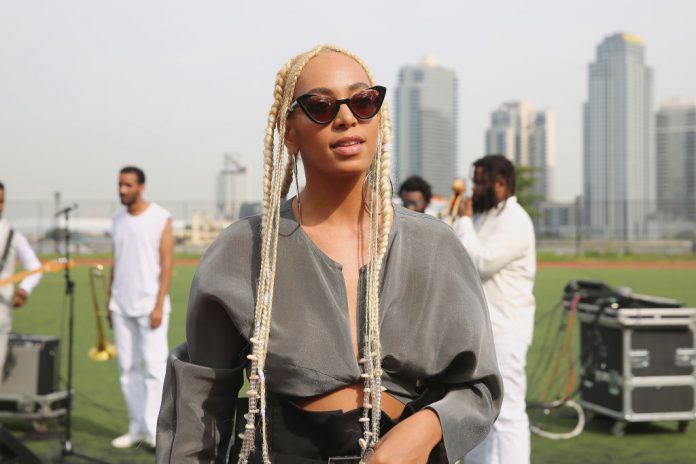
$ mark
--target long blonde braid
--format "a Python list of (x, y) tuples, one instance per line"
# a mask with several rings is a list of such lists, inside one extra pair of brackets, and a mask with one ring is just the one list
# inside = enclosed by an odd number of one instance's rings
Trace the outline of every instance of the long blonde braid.
[[(251, 362), (250, 386), (248, 391), (249, 409), (245, 430), (239, 435), (243, 439), (238, 462), (245, 464), (254, 448), (256, 415), (261, 415), (262, 441), (262, 456), (264, 464), (270, 464), (265, 414), (266, 408), (266, 391), (264, 370), (270, 333), (280, 212), (280, 198), (286, 195), (292, 181), (293, 167), (297, 161), (294, 153), (283, 170), (286, 152), (284, 144), (287, 113), (292, 100), (297, 79), (307, 62), (323, 51), (332, 51), (341, 53), (355, 60), (365, 71), (371, 84), (375, 82), (365, 63), (353, 54), (343, 49), (329, 45), (323, 45), (298, 55), (287, 62), (277, 73), (274, 91), (274, 101), (270, 111), (264, 141), (264, 191), (262, 223), (261, 265), (257, 288), (254, 330), (251, 338), (252, 350), (248, 357)], [(360, 442), (363, 452), (371, 450), (378, 441), (381, 406), (381, 353), (379, 323), (379, 291), (382, 263), (386, 250), (392, 217), (390, 171), (390, 120), (386, 103), (380, 111), (380, 131), (376, 155), (371, 166), (369, 183), (370, 197), (369, 254), (366, 303), (367, 310), (362, 363), (367, 369), (363, 374), (365, 390), (364, 412), (361, 421), (364, 425), (364, 435)], [(278, 142), (276, 146), (274, 132), (277, 128)]]

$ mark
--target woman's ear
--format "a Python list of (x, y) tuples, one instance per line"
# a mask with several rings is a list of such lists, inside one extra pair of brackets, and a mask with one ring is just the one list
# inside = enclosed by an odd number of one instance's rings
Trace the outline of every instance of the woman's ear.
[(288, 152), (293, 155), (299, 151), (299, 142), (298, 144), (296, 133), (290, 120), (287, 120), (285, 129), (284, 140), (285, 146)]

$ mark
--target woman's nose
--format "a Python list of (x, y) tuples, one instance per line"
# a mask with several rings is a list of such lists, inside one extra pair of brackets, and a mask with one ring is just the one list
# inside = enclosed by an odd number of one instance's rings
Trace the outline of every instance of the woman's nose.
[(335, 127), (339, 127), (343, 126), (347, 127), (351, 127), (357, 124), (357, 119), (349, 108), (347, 103), (345, 103), (340, 105), (336, 117), (333, 122)]

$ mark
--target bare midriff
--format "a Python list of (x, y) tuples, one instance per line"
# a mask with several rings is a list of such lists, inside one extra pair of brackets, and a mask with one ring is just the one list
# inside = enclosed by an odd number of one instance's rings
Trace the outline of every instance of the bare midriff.
[[(327, 394), (314, 397), (293, 400), (300, 407), (308, 411), (333, 411), (340, 410), (345, 412), (363, 407), (363, 390), (364, 386), (361, 384), (355, 384), (334, 391)], [(381, 396), (381, 409), (391, 418), (395, 420), (400, 417), (405, 407), (403, 403), (387, 392), (383, 392)]]

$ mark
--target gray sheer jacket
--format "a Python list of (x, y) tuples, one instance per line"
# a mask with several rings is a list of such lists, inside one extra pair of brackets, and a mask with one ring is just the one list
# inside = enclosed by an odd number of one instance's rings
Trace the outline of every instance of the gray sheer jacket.
[[(383, 383), (389, 393), (406, 402), (419, 396), (424, 388), (441, 389), (441, 397), (427, 406), (439, 415), (448, 462), (455, 463), (486, 436), (499, 411), (502, 399), (502, 384), (498, 370), (486, 304), (475, 267), (450, 227), (439, 220), (396, 207), (382, 278), (381, 316)], [(232, 433), (235, 404), (247, 365), (248, 340), (252, 335), (256, 284), (260, 263), (260, 217), (241, 220), (226, 229), (204, 254), (192, 282), (187, 319), (187, 343), (176, 348), (169, 358), (157, 433), (157, 463), (224, 462)], [(324, 254), (294, 220), (289, 200), (282, 204), (270, 341), (266, 365), (266, 383), (268, 392), (295, 397), (312, 397), (361, 382), (361, 369), (353, 352), (344, 280), (340, 265)], [(361, 270), (359, 302), (363, 302), (365, 275)], [(359, 318), (364, 313), (360, 303)]]

